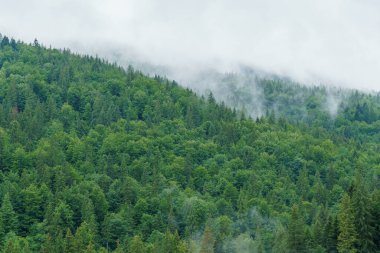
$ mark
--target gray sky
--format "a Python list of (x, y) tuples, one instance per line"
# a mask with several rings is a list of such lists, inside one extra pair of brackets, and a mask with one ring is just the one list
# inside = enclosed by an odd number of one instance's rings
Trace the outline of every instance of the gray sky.
[(0, 32), (28, 42), (37, 37), (42, 44), (57, 47), (68, 47), (87, 53), (96, 53), (113, 59), (112, 54), (118, 54), (120, 62), (135, 60), (168, 67), (175, 78), (183, 79), (205, 68), (214, 68), (220, 71), (236, 71), (239, 65), (247, 65), (267, 72), (288, 76), (298, 81), (316, 84), (321, 83), (347, 87), (380, 90), (380, 0), (243, 0), (193, 0), (189, 1), (175, 0), (28, 0), (0, 0)]

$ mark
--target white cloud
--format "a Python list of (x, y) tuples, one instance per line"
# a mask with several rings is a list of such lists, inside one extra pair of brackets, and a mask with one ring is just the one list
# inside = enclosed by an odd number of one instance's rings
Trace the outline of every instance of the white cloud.
[(221, 0), (217, 1), (147, 0), (84, 0), (80, 1), (72, 0), (13, 0), (0, 2), (0, 32), (8, 34), (26, 41), (32, 41), (36, 36), (43, 44), (58, 47), (70, 47), (88, 53), (109, 54), (114, 51), (131, 60), (146, 61), (154, 65), (164, 65), (169, 67), (174, 77), (184, 77), (184, 71), (191, 74), (201, 69), (211, 67), (221, 71), (233, 70), (240, 64), (251, 66), (265, 71), (288, 76), (302, 82), (330, 84), (358, 88), (380, 90), (380, 78), (378, 74), (380, 67), (380, 2), (373, 0), (275, 0)]

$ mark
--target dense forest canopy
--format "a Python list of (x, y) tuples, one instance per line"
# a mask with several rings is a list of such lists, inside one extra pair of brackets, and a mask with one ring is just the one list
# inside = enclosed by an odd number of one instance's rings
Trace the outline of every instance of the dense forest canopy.
[[(252, 119), (248, 114), (217, 102), (212, 94), (201, 97), (171, 81), (158, 76), (152, 77), (146, 76), (130, 67), (125, 69), (95, 57), (75, 55), (69, 51), (46, 48), (37, 41), (29, 45), (1, 35), (0, 50), (0, 246), (3, 252), (278, 252), (380, 252), (380, 99), (378, 94), (366, 94), (355, 91), (335, 91), (342, 99), (335, 115), (328, 114), (324, 108), (327, 92), (322, 88), (308, 88), (295, 85), (285, 80), (263, 79), (259, 81), (268, 114)], [(243, 101), (239, 94), (245, 95), (243, 90), (236, 90), (231, 96), (248, 105), (251, 101)]]

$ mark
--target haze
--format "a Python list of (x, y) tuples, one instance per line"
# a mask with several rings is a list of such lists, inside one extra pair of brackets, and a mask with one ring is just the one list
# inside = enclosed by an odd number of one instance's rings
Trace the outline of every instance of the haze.
[(190, 1), (168, 0), (111, 0), (107, 1), (93, 0), (76, 1), (72, 0), (14, 0), (0, 2), (0, 32), (31, 43), (36, 37), (43, 45), (64, 48), (70, 48), (78, 52), (102, 55), (121, 64), (132, 63), (153, 66), (152, 71), (162, 72), (173, 78), (186, 82), (191, 76), (208, 69), (224, 72), (237, 72), (240, 66), (248, 66), (263, 72), (286, 76), (303, 83), (331, 85), (369, 90), (380, 90), (380, 2), (373, 0), (315, 0), (250, 0)]

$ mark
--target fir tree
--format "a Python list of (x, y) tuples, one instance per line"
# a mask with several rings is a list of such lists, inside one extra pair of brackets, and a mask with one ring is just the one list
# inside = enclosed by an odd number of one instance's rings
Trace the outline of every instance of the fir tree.
[(68, 253), (75, 252), (74, 237), (70, 229), (67, 229), (66, 236), (65, 235), (64, 249), (64, 253)]
[(204, 231), (203, 239), (201, 245), (200, 253), (213, 253), (214, 251), (214, 245), (215, 241), (213, 233), (211, 229), (207, 224)]
[(90, 225), (85, 222), (83, 222), (77, 230), (75, 234), (74, 243), (75, 251), (79, 253), (84, 252), (86, 252), (89, 247), (89, 246), (93, 245), (94, 235), (94, 231), (92, 231)]
[(305, 228), (303, 218), (301, 214), (297, 205), (294, 205), (291, 210), (291, 215), (289, 224), (288, 229), (288, 245), (289, 251), (293, 253), (306, 252), (306, 239)]
[(365, 253), (374, 251), (374, 244), (373, 239), (375, 230), (373, 226), (372, 205), (370, 197), (366, 188), (363, 182), (362, 173), (361, 169), (359, 169), (356, 176), (356, 179), (352, 196), (352, 204), (354, 215), (355, 226), (358, 236), (357, 244), (358, 246), (358, 251)]
[(141, 238), (141, 237), (137, 235), (133, 237), (129, 244), (128, 248), (128, 252), (141, 253), (145, 253), (146, 251), (144, 243)]
[(350, 197), (346, 194), (342, 199), (340, 207), (339, 216), (338, 214), (339, 228), (338, 244), (337, 246), (339, 253), (354, 253), (358, 251), (355, 246), (357, 242), (357, 238), (358, 236), (355, 227), (354, 220), (355, 218), (353, 209), (351, 205), (351, 201)]
[(336, 248), (339, 231), (337, 218), (331, 215), (328, 218), (325, 228), (325, 235), (326, 241), (325, 239), (324, 245), (328, 253), (329, 252), (337, 252), (337, 248)]
[(3, 199), (1, 209), (1, 213), (2, 229), (4, 234), (6, 234), (12, 231), (17, 232), (18, 225), (17, 216), (17, 215), (13, 209), (12, 203), (11, 203), (9, 194), (7, 193), (6, 193)]

